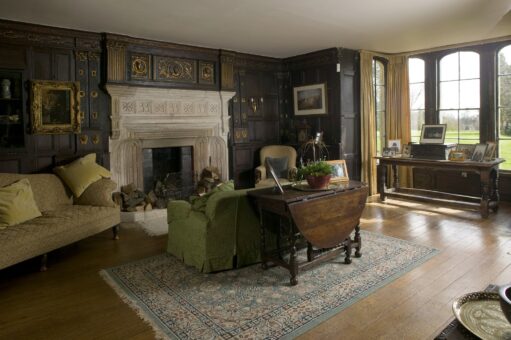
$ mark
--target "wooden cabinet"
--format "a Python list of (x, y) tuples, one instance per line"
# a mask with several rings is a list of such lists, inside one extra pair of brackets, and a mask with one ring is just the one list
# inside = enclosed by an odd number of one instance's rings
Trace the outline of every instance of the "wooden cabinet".
[(23, 78), (23, 71), (15, 70), (0, 69), (0, 148), (19, 148), (24, 147), (24, 133), (23, 129), (24, 123), (23, 92), (22, 88)]

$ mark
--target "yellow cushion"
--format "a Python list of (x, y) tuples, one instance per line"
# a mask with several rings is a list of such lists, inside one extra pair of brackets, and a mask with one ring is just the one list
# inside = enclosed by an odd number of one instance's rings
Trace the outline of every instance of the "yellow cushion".
[(35, 218), (41, 216), (41, 214), (34, 199), (33, 193), (28, 179), (24, 178), (7, 186), (0, 188), (0, 229), (3, 229), (9, 226), (16, 225)]
[(111, 174), (108, 170), (99, 165), (95, 162), (96, 154), (90, 154), (67, 165), (54, 168), (54, 172), (62, 179), (72, 192), (75, 197), (79, 197), (88, 187), (88, 186), (102, 178), (110, 178)]

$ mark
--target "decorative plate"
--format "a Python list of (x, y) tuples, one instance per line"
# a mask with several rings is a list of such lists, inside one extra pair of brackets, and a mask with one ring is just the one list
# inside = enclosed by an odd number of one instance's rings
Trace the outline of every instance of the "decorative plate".
[(511, 339), (511, 325), (506, 319), (501, 309), (499, 302), (499, 297), (498, 293), (486, 292), (475, 292), (464, 295), (453, 302), (453, 311), (455, 316), (461, 324), (475, 335), (483, 339), (492, 340)]

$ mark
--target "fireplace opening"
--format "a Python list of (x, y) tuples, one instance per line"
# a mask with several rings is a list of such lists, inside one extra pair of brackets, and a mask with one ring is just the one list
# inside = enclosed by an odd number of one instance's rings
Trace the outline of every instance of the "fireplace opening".
[(182, 199), (187, 200), (195, 191), (195, 182), (193, 164), (193, 146), (184, 146), (181, 147), (147, 148), (142, 150), (143, 154), (143, 178), (144, 192), (150, 196), (152, 191), (156, 197), (156, 208), (165, 208), (169, 200)]

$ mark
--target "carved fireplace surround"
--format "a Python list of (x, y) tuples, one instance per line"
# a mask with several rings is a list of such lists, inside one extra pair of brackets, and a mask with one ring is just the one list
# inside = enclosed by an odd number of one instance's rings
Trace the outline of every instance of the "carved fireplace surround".
[(216, 91), (188, 90), (153, 88), (118, 85), (106, 85), (107, 90), (111, 97), (111, 110), (112, 130), (109, 142), (110, 158), (110, 166), (114, 181), (120, 186), (133, 183), (139, 188), (143, 188), (143, 158), (142, 149), (147, 148), (186, 146), (193, 146), (193, 160), (194, 170), (196, 174), (210, 164), (218, 168), (224, 181), (228, 179), (228, 159), (227, 136), (229, 129), (228, 102), (236, 92)]

